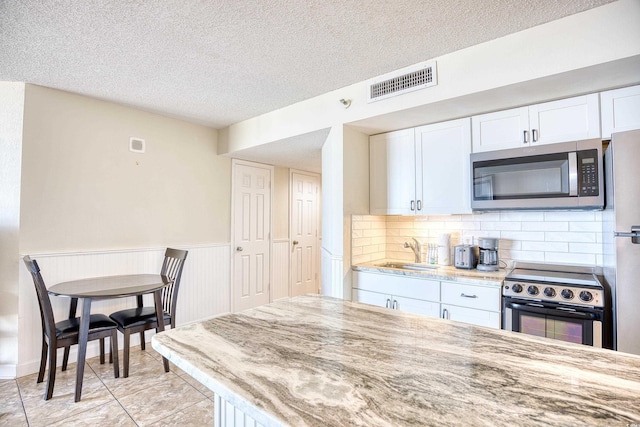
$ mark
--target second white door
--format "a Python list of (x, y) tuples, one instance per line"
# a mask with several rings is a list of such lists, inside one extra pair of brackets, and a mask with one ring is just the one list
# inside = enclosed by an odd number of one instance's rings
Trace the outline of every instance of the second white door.
[(318, 175), (291, 171), (291, 211), (290, 234), (292, 243), (291, 250), (291, 296), (312, 293), (318, 293), (318, 255), (319, 223), (318, 212), (320, 179)]

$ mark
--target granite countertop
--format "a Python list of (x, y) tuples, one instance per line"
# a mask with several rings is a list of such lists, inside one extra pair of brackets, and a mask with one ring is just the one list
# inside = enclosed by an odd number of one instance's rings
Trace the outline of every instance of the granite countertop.
[(598, 426), (640, 424), (640, 356), (622, 353), (506, 331), (489, 329), (326, 297), (308, 295), (280, 300), (271, 304), (166, 331), (152, 337), (153, 347), (172, 362), (229, 402), (242, 407), (247, 414), (268, 425), (321, 426), (483, 425), (500, 426)]
[(474, 269), (469, 270), (456, 268), (452, 266), (434, 266), (436, 269), (422, 270), (413, 270), (385, 267), (380, 264), (395, 263), (411, 263), (406, 261), (390, 260), (386, 259), (353, 265), (352, 269), (358, 271), (367, 271), (416, 277), (438, 280), (452, 281), (464, 283), (479, 284), (490, 286), (501, 286), (504, 279), (509, 271), (503, 268), (498, 271), (491, 272), (481, 271)]

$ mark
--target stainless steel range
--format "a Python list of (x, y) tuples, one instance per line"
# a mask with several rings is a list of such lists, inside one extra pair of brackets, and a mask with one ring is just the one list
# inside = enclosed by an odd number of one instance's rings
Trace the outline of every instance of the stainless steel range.
[(610, 347), (606, 309), (608, 295), (595, 273), (595, 269), (590, 267), (549, 264), (525, 263), (518, 262), (506, 277), (502, 291), (503, 299), (503, 329), (598, 347)]

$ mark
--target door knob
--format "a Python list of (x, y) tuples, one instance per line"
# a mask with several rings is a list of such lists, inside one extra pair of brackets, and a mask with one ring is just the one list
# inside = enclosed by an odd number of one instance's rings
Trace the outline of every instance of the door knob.
[(236, 249), (236, 251), (240, 252), (244, 250), (243, 249), (241, 246), (238, 246)]
[(293, 243), (294, 246), (299, 244), (300, 243), (296, 240), (294, 240)]

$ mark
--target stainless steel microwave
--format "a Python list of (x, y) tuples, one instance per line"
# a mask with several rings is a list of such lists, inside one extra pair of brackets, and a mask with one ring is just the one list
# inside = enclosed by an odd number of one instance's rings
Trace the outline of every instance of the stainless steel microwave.
[(533, 210), (552, 209), (603, 209), (604, 202), (602, 142), (599, 138), (571, 142), (551, 144), (471, 154), (471, 206), (473, 210), (502, 210), (525, 209)]

